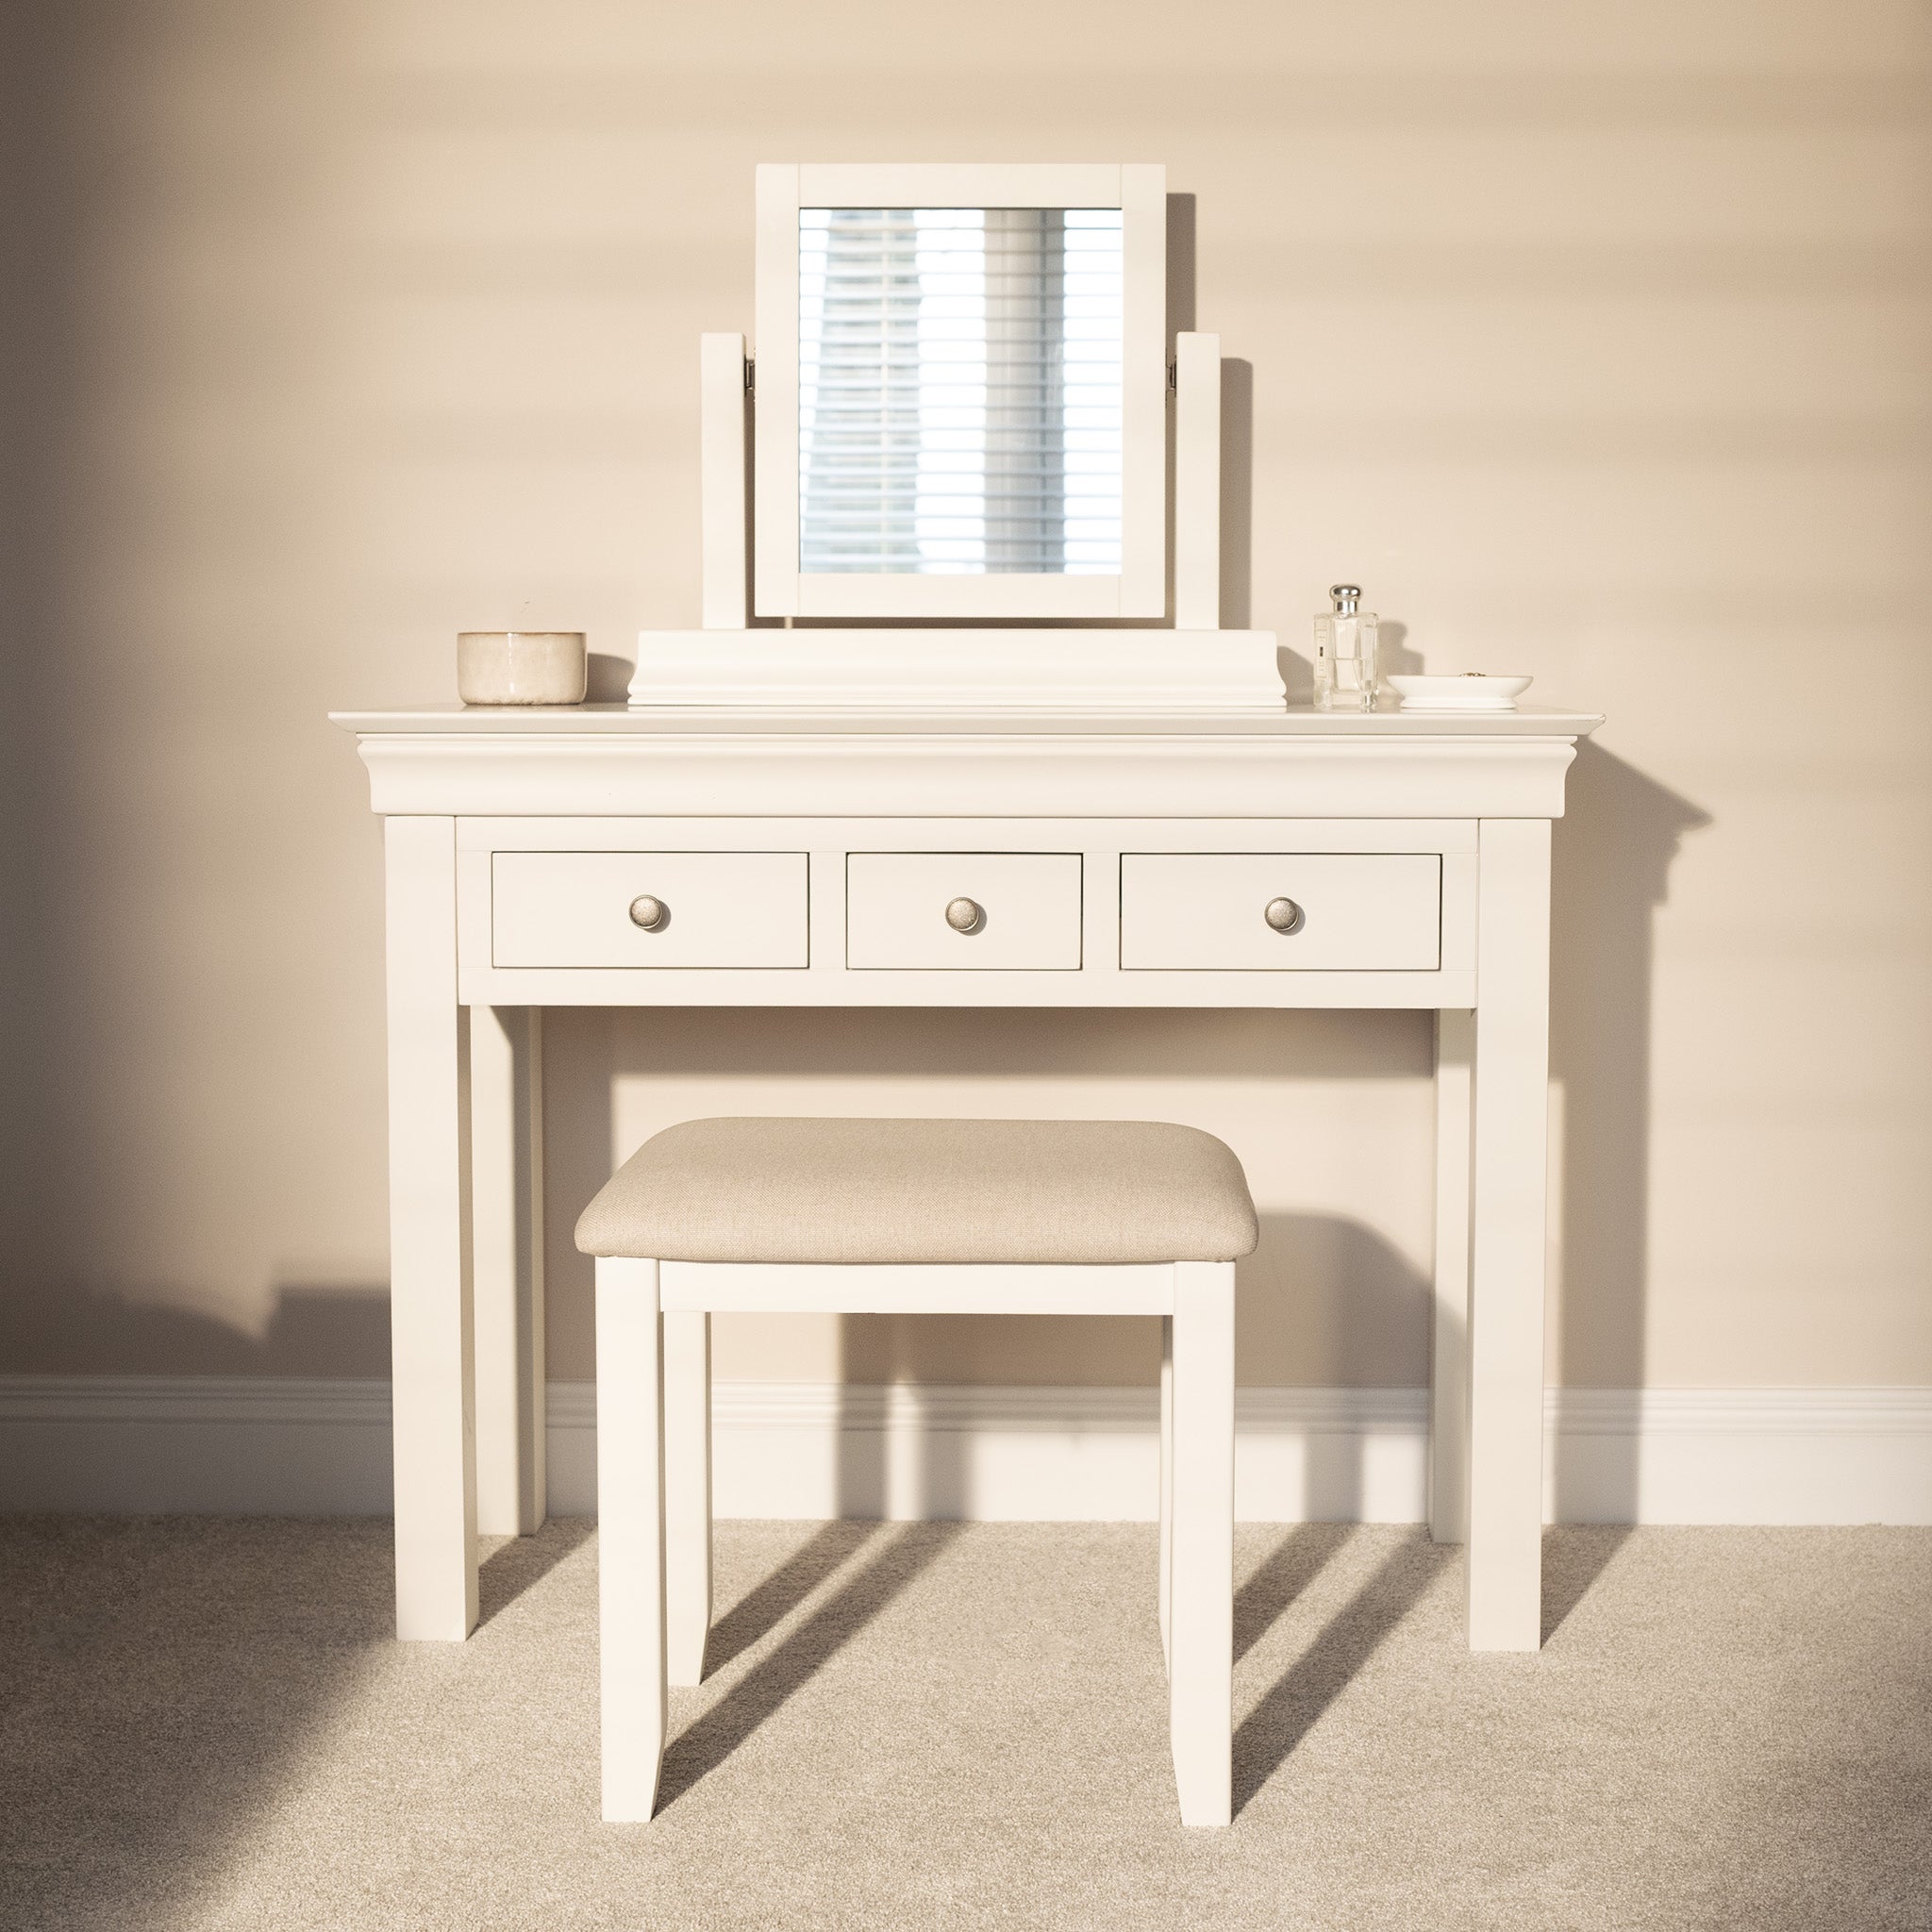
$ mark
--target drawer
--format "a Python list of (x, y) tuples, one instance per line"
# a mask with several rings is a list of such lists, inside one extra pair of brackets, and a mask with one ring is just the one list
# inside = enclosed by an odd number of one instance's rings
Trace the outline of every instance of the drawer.
[[(1122, 855), (1121, 963), (1123, 970), (1433, 971), (1441, 964), (1441, 858), (1438, 854), (1128, 854)], [(1277, 900), (1289, 900), (1301, 915), (1286, 932), (1270, 924), (1267, 908)], [(1285, 908), (1276, 915), (1287, 924), (1294, 915)]]
[[(803, 852), (497, 852), (491, 855), (491, 958), (496, 968), (804, 968), (808, 963), (808, 858)], [(633, 903), (646, 897), (658, 901), (663, 914), (656, 929), (646, 929), (632, 917)]]
[[(916, 970), (921, 969), (1077, 971), (1081, 964), (1082, 858), (1076, 853), (848, 853), (847, 858), (847, 966), (856, 969)], [(963, 930), (949, 923), (948, 909), (968, 901), (978, 917), (960, 905), (956, 915)]]

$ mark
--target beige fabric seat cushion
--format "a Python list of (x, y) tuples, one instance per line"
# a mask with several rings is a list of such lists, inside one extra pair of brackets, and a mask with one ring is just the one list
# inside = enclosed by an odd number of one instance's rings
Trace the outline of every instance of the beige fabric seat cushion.
[(1135, 1122), (726, 1118), (687, 1122), (658, 1134), (638, 1150), (591, 1202), (576, 1227), (577, 1247), (588, 1254), (676, 1260), (798, 1263), (1111, 1263), (1232, 1259), (1255, 1250), (1258, 1227), (1242, 1168), (1230, 1149), (1212, 1135), (1178, 1124)]

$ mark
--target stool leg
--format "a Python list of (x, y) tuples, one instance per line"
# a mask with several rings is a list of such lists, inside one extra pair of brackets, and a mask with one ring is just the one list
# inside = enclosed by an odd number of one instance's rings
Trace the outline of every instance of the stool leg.
[(673, 1310), (663, 1315), (664, 1381), (666, 1578), (669, 1682), (676, 1687), (700, 1684), (712, 1603), (712, 1557), (709, 1383), (709, 1314), (701, 1310)]
[(658, 1265), (655, 1261), (600, 1257), (596, 1263), (597, 1436), (599, 1541), (601, 1741), (603, 1816), (608, 1821), (646, 1821), (652, 1816), (663, 1750), (666, 1703), (661, 1357)]
[(1161, 1358), (1159, 1383), (1158, 1559), (1158, 1622), (1164, 1662), (1171, 1662), (1170, 1636), (1172, 1610), (1173, 1527), (1173, 1367), (1174, 1324), (1172, 1315), (1161, 1318)]
[(1232, 1641), (1234, 1459), (1234, 1266), (1230, 1263), (1176, 1263), (1173, 1356), (1174, 1467), (1170, 1693), (1172, 1741), (1182, 1823), (1191, 1826), (1225, 1826), (1231, 1818)]

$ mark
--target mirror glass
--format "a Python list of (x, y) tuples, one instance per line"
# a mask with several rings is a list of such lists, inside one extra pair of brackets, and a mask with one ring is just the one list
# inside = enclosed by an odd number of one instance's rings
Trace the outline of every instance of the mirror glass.
[(1122, 567), (1124, 230), (1120, 208), (817, 208), (799, 209), (799, 568), (802, 573), (1119, 575)]

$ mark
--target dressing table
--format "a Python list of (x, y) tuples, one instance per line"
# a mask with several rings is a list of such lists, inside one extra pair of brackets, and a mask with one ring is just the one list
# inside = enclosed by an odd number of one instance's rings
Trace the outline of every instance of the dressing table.
[[(705, 628), (643, 636), (629, 705), (337, 714), (357, 738), (385, 829), (398, 1634), (460, 1641), (477, 1619), (475, 1535), (533, 1530), (543, 1519), (541, 1010), (549, 1006), (1389, 1008), (1436, 1011), (1438, 1141), (1430, 1519), (1438, 1540), (1468, 1541), (1468, 1641), (1477, 1650), (1535, 1650), (1540, 1641), (1550, 829), (1588, 714), (1530, 707), (1491, 714), (1320, 711), (1286, 703), (1271, 634), (1219, 628), (1219, 339), (1166, 332), (1163, 172), (1159, 168), (761, 168), (756, 389), (741, 336), (707, 336), (702, 348)], [(865, 423), (889, 426), (856, 470)]]

